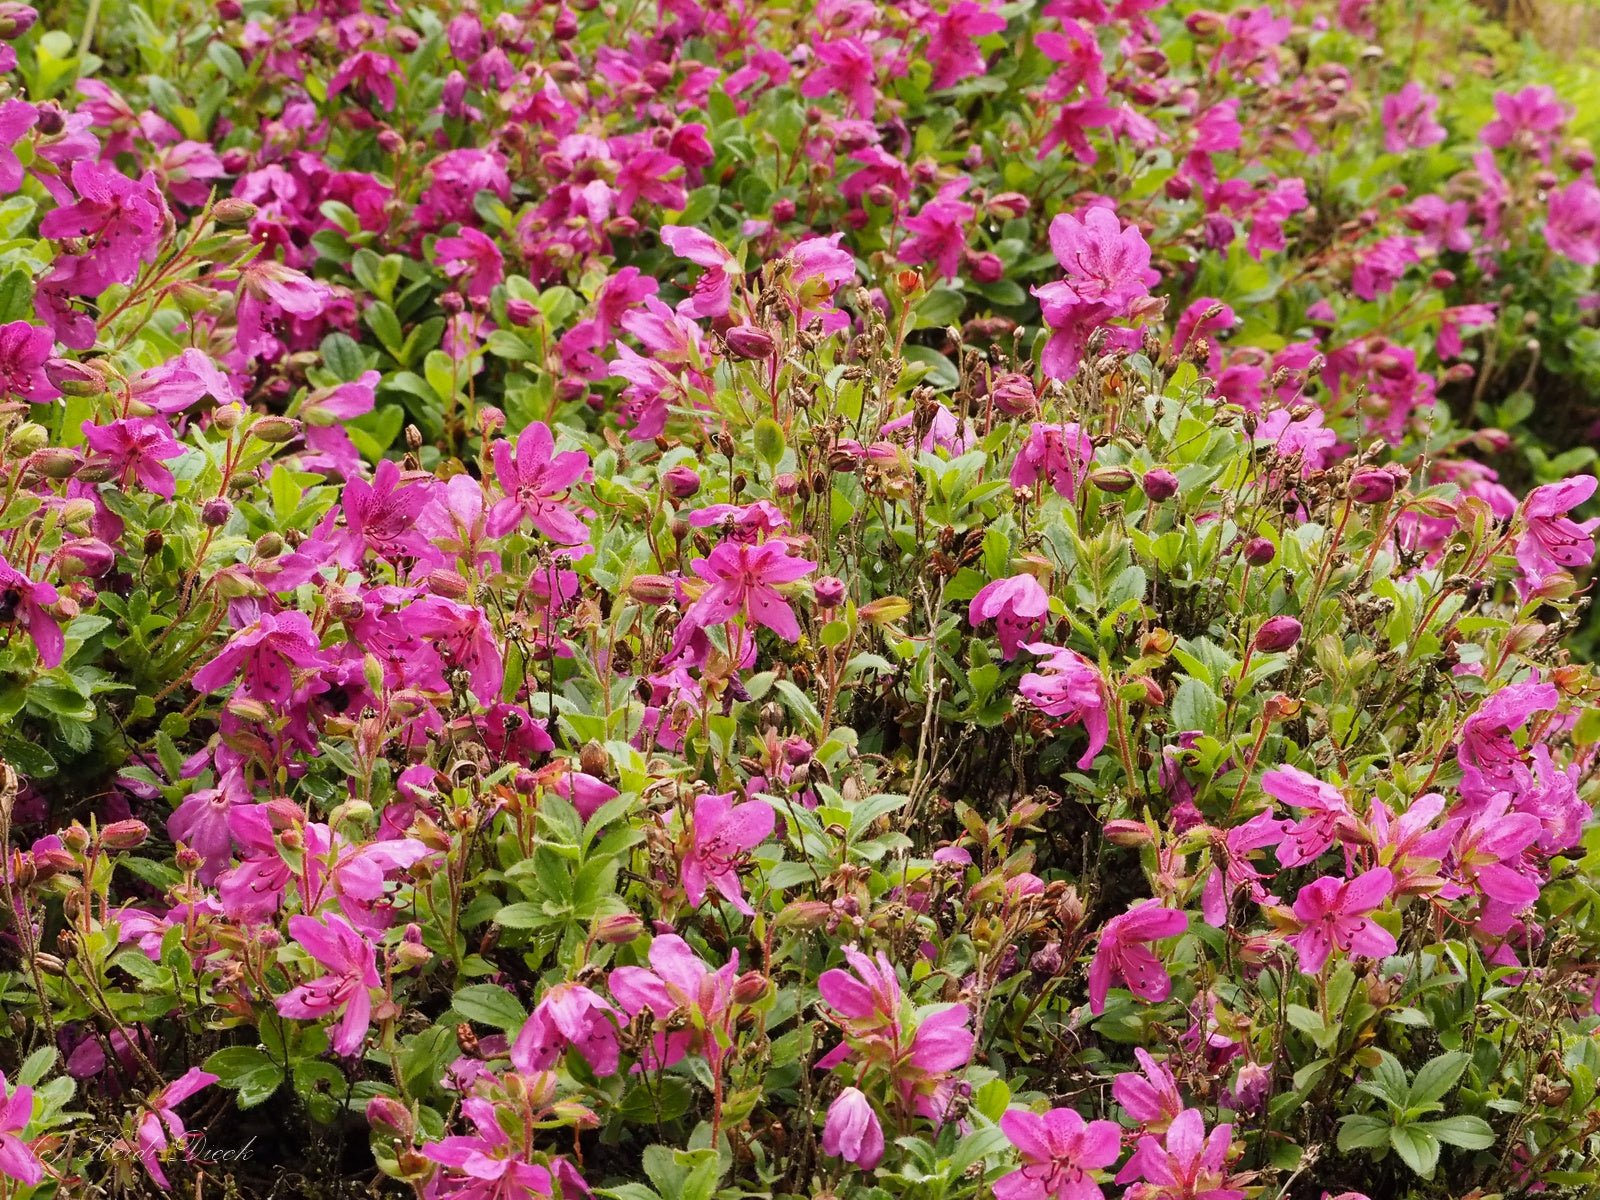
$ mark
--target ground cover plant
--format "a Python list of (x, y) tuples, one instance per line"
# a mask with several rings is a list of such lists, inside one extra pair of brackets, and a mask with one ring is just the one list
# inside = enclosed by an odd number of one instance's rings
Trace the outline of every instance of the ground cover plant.
[(1600, 728), (1589, 616), (1600, 362), (1599, 76), (1574, 46), (1552, 55), (1458, 0), (1204, 7), (1172, 0), (432, 3), (133, 0), (34, 7), (0, 4), (0, 781), (0, 1196), (959, 1200), (1415, 1200), (1600, 1195), (1600, 830), (1592, 819)]

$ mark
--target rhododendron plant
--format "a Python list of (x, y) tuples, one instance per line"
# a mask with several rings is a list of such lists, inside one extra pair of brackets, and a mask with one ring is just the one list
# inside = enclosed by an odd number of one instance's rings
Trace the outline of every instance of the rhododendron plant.
[(1129, 0), (394, 2), (0, 2), (0, 959), (0, 1199), (118, 1196), (676, 1200), (1399, 1200), (1588, 1195), (1600, 1188), (1600, 709), (1594, 588), (1600, 420), (1600, 69), (1576, 16), (1552, 54), (1523, 4)]

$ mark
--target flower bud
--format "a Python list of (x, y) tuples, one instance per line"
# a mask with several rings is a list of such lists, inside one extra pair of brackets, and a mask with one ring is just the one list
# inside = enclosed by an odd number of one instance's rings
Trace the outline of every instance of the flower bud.
[(1430, 282), (1434, 288), (1441, 290), (1447, 289), (1455, 284), (1456, 278), (1454, 272), (1443, 268), (1438, 268), (1430, 275)]
[(1160, 503), (1170, 498), (1178, 492), (1180, 483), (1176, 475), (1172, 472), (1163, 468), (1157, 468), (1145, 473), (1142, 478), (1141, 485), (1146, 497), (1154, 503)]
[(365, 1110), (366, 1118), (370, 1125), (379, 1126), (392, 1131), (403, 1139), (409, 1141), (415, 1129), (412, 1113), (409, 1108), (394, 1098), (380, 1095), (369, 1100)]
[(698, 473), (689, 466), (679, 465), (668, 470), (662, 476), (662, 480), (670, 496), (676, 499), (689, 499), (699, 492), (702, 482)]
[(506, 313), (508, 321), (515, 326), (524, 327), (532, 323), (539, 313), (537, 306), (531, 301), (520, 298), (511, 298), (506, 301)]
[(299, 435), (301, 430), (300, 422), (289, 417), (278, 415), (268, 415), (258, 418), (250, 427), (250, 433), (259, 440), (272, 444), (286, 443)]
[(736, 357), (747, 360), (765, 360), (771, 358), (776, 349), (776, 341), (772, 335), (764, 329), (749, 324), (740, 324), (728, 329), (724, 336), (730, 351)]
[(49, 444), (50, 436), (49, 431), (43, 426), (35, 422), (29, 421), (21, 424), (12, 432), (7, 449), (16, 457), (24, 457), (43, 449)]
[(1302, 707), (1302, 700), (1278, 694), (1267, 700), (1264, 706), (1264, 716), (1269, 723), (1287, 720), (1292, 720), (1298, 716)]
[(225, 197), (217, 202), (212, 210), (212, 217), (220, 227), (241, 227), (247, 225), (257, 214), (258, 210), (256, 205), (248, 201), (235, 197)]
[(76, 451), (63, 447), (46, 447), (33, 454), (28, 461), (28, 466), (42, 476), (49, 479), (62, 480), (70, 478), (79, 471), (82, 463), (81, 455)]
[(1141, 656), (1152, 657), (1164, 657), (1170, 654), (1176, 645), (1176, 636), (1171, 632), (1163, 628), (1156, 628), (1149, 631), (1141, 641)]
[(752, 1004), (758, 1001), (768, 992), (768, 981), (766, 976), (759, 971), (751, 970), (743, 973), (736, 978), (731, 989), (732, 998), (737, 1004)]
[(641, 918), (631, 912), (604, 917), (596, 922), (592, 932), (596, 941), (610, 945), (620, 945), (633, 942), (644, 933), (644, 924)]
[(238, 427), (242, 421), (245, 414), (244, 409), (238, 404), (228, 404), (218, 408), (211, 414), (210, 422), (213, 427), (224, 433), (230, 433)]
[(0, 4), (0, 38), (9, 41), (25, 35), (33, 26), (39, 17), (37, 11), (29, 5), (8, 0)]
[(833, 576), (822, 576), (813, 582), (813, 595), (818, 608), (824, 611), (831, 611), (843, 601), (847, 589), (842, 580)]
[(1104, 836), (1115, 845), (1127, 848), (1137, 848), (1150, 844), (1154, 839), (1153, 833), (1144, 822), (1128, 819), (1115, 819), (1105, 823), (1103, 827)]
[(1008, 415), (1021, 418), (1032, 416), (1038, 410), (1038, 397), (1032, 381), (1027, 375), (1017, 372), (1008, 372), (996, 377), (991, 387), (990, 395), (996, 407)]
[(464, 600), (470, 593), (470, 585), (459, 573), (440, 568), (430, 572), (427, 577), (428, 590), (434, 594), (454, 600)]
[(88, 364), (69, 359), (53, 357), (45, 361), (44, 369), (47, 379), (65, 395), (77, 397), (87, 397), (99, 395), (107, 390), (106, 376)]
[(1147, 707), (1154, 708), (1159, 708), (1164, 706), (1166, 702), (1165, 694), (1159, 684), (1149, 674), (1142, 674), (1131, 680), (1130, 684), (1136, 685), (1142, 688), (1141, 702)]
[(131, 850), (142, 844), (149, 836), (149, 828), (144, 822), (136, 819), (126, 819), (109, 824), (101, 830), (100, 841), (103, 847), (112, 850)]
[(1348, 488), (1348, 495), (1354, 502), (1362, 504), (1380, 504), (1388, 502), (1408, 477), (1402, 468), (1374, 467), (1363, 467), (1352, 473)]
[(90, 578), (100, 578), (109, 573), (115, 563), (115, 553), (111, 546), (96, 538), (76, 538), (63, 543), (57, 557), (60, 572), (63, 578), (79, 576)]
[(879, 598), (860, 608), (859, 616), (870, 625), (877, 627), (886, 626), (905, 617), (911, 610), (910, 601), (894, 595)]
[(634, 577), (627, 586), (627, 591), (630, 598), (640, 603), (648, 605), (661, 605), (672, 601), (676, 595), (676, 587), (673, 580), (663, 575), (643, 574)]
[(1299, 642), (1302, 631), (1301, 623), (1295, 618), (1285, 615), (1269, 618), (1258, 630), (1252, 644), (1255, 651), (1263, 653), (1270, 653), (1288, 650)]
[(204, 856), (192, 847), (179, 843), (175, 855), (175, 863), (179, 870), (186, 874), (191, 874), (200, 870), (204, 865), (205, 861)]
[(1033, 205), (1027, 195), (1014, 191), (1006, 191), (994, 195), (988, 199), (988, 207), (991, 213), (1002, 219), (1013, 219), (1025, 216)]
[(1097, 488), (1108, 493), (1119, 494), (1128, 491), (1134, 484), (1133, 472), (1124, 467), (1102, 467), (1092, 471), (1089, 476), (1089, 481)]
[(819, 928), (827, 923), (833, 914), (833, 907), (825, 901), (797, 901), (783, 906), (777, 914), (774, 923), (777, 928), (789, 928), (793, 927), (809, 929)]
[(282, 551), (285, 545), (282, 535), (274, 531), (269, 531), (259, 536), (254, 545), (255, 554), (261, 558), (268, 559), (277, 557)]
[(1258, 537), (1250, 540), (1243, 549), (1243, 557), (1245, 562), (1252, 566), (1262, 566), (1272, 562), (1276, 554), (1276, 547), (1270, 539), (1263, 537)]
[(201, 508), (201, 522), (209, 528), (221, 528), (227, 524), (233, 512), (233, 506), (226, 498), (218, 496), (207, 500)]

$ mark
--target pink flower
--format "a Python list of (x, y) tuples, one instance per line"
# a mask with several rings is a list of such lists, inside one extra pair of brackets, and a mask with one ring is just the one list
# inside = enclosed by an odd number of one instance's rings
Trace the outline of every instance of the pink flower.
[(858, 38), (848, 37), (816, 44), (814, 51), (817, 64), (801, 83), (801, 94), (808, 98), (817, 98), (836, 92), (843, 93), (849, 100), (857, 116), (870, 120), (876, 108), (876, 67), (871, 48)]
[(558, 1180), (562, 1197), (572, 1200), (589, 1195), (587, 1186), (568, 1161), (556, 1157), (548, 1167), (526, 1160), (525, 1144), (531, 1140), (531, 1132), (514, 1140), (502, 1124), (496, 1105), (481, 1096), (471, 1095), (462, 1100), (462, 1112), (475, 1130), (474, 1135), (453, 1135), (421, 1147), (423, 1156), (457, 1173), (431, 1184), (426, 1194), (433, 1200), (529, 1200), (533, 1197), (552, 1197)]
[(984, 586), (973, 598), (969, 606), (969, 623), (975, 627), (990, 619), (995, 621), (1004, 660), (1009, 661), (1015, 657), (1027, 637), (1038, 635), (1049, 609), (1049, 594), (1032, 575), (1023, 573), (1011, 577), (995, 580)]
[(1335, 948), (1351, 955), (1380, 958), (1395, 952), (1397, 945), (1392, 935), (1366, 915), (1382, 906), (1393, 891), (1394, 879), (1390, 869), (1378, 867), (1348, 881), (1330, 876), (1319, 878), (1301, 889), (1292, 907), (1301, 929), (1286, 940), (1297, 949), (1302, 973), (1317, 975)]
[(725, 541), (713, 549), (709, 557), (692, 562), (691, 569), (710, 585), (685, 612), (679, 627), (680, 640), (690, 631), (730, 621), (741, 615), (792, 643), (801, 635), (795, 612), (776, 589), (781, 584), (793, 582), (814, 570), (817, 563), (789, 555), (787, 545), (776, 539), (755, 545)]
[(835, 1099), (829, 1108), (825, 1123), (822, 1142), (824, 1152), (869, 1171), (876, 1167), (883, 1157), (885, 1142), (881, 1124), (865, 1095), (855, 1087), (847, 1087)]
[(477, 229), (466, 226), (456, 236), (440, 238), (434, 245), (435, 259), (448, 278), (464, 280), (463, 292), (470, 299), (487, 299), (493, 288), (503, 279), (503, 257), (496, 243)]
[(1114, 1122), (1102, 1120), (1087, 1122), (1072, 1108), (1055, 1108), (1042, 1115), (1019, 1109), (1009, 1110), (1001, 1116), (1000, 1128), (1021, 1153), (1022, 1167), (998, 1179), (993, 1186), (994, 1200), (1103, 1200), (1104, 1192), (1086, 1173), (1111, 1166), (1121, 1154), (1121, 1130)]
[(922, 1018), (913, 1035), (911, 1045), (889, 1063), (889, 1073), (896, 1083), (902, 1105), (936, 1125), (942, 1124), (955, 1091), (956, 1082), (953, 1073), (969, 1064), (976, 1038), (968, 1027), (972, 1012), (963, 1004), (954, 1004)]
[(1551, 249), (1579, 265), (1590, 266), (1600, 263), (1600, 191), (1589, 179), (1581, 178), (1549, 194), (1545, 237)]
[(648, 954), (651, 969), (627, 966), (614, 968), (608, 978), (608, 988), (631, 1020), (647, 1009), (661, 1027), (679, 1008), (686, 1010), (690, 1021), (684, 1026), (657, 1033), (643, 1064), (653, 1071), (670, 1067), (693, 1051), (703, 1053), (716, 1073), (730, 1038), (729, 1023), (732, 1013), (732, 985), (738, 970), (738, 952), (733, 951), (728, 963), (714, 971), (678, 935), (666, 934), (653, 939)]
[(1301, 866), (1314, 861), (1334, 844), (1340, 823), (1351, 816), (1348, 802), (1340, 790), (1293, 766), (1282, 766), (1264, 773), (1260, 785), (1268, 794), (1294, 807), (1307, 811), (1308, 815), (1286, 829), (1277, 852), (1279, 861), (1284, 868)]
[(1135, 1047), (1134, 1054), (1142, 1069), (1137, 1072), (1124, 1072), (1116, 1076), (1112, 1085), (1114, 1099), (1140, 1124), (1158, 1131), (1167, 1127), (1175, 1117), (1184, 1110), (1184, 1102), (1173, 1073), (1162, 1063), (1158, 1062), (1143, 1048)]
[(1187, 916), (1181, 911), (1165, 907), (1157, 900), (1152, 899), (1110, 919), (1103, 928), (1089, 971), (1090, 1011), (1096, 1016), (1104, 1012), (1107, 995), (1113, 982), (1122, 982), (1136, 995), (1152, 1003), (1164, 1001), (1171, 992), (1171, 980), (1161, 961), (1146, 944), (1178, 935), (1187, 930)]
[(707, 269), (691, 288), (691, 295), (677, 306), (677, 313), (690, 318), (714, 318), (726, 315), (730, 310), (732, 277), (741, 273), (737, 261), (726, 248), (701, 230), (686, 226), (663, 225), (660, 230), (661, 240), (678, 256)]
[(750, 801), (736, 805), (731, 803), (733, 793), (701, 795), (696, 799), (692, 824), (692, 844), (682, 863), (681, 877), (688, 902), (697, 907), (703, 903), (708, 883), (745, 915), (755, 915), (745, 898), (737, 871), (738, 859), (771, 835), (775, 822), (775, 812), (763, 801)]
[(0, 629), (19, 625), (35, 643), (41, 666), (54, 669), (62, 660), (66, 640), (59, 624), (46, 610), (46, 606), (56, 604), (58, 596), (55, 588), (42, 582), (35, 582), (15, 568), (0, 554)]
[(1006, 18), (971, 0), (956, 0), (943, 14), (931, 13), (924, 19), (923, 28), (927, 35), (926, 58), (933, 68), (933, 77), (928, 86), (933, 90), (944, 89), (984, 72), (984, 59), (974, 42), (977, 38), (1002, 32), (1006, 26)]
[(170, 1184), (162, 1169), (159, 1156), (171, 1145), (181, 1145), (187, 1140), (188, 1132), (175, 1110), (177, 1105), (211, 1084), (218, 1082), (217, 1076), (192, 1067), (181, 1077), (162, 1088), (147, 1100), (147, 1111), (141, 1116), (137, 1129), (137, 1154), (151, 1176), (161, 1187), (168, 1188)]
[(1231, 1185), (1226, 1162), (1232, 1139), (1231, 1124), (1218, 1125), (1207, 1138), (1201, 1113), (1194, 1109), (1186, 1109), (1171, 1122), (1163, 1143), (1150, 1136), (1141, 1137), (1133, 1156), (1116, 1177), (1117, 1184), (1145, 1181), (1126, 1193), (1127, 1200), (1244, 1200), (1247, 1193)]
[(1445, 826), (1454, 837), (1452, 857), (1456, 876), (1484, 896), (1507, 905), (1518, 912), (1537, 901), (1541, 888), (1536, 871), (1525, 859), (1524, 852), (1537, 843), (1545, 831), (1539, 817), (1526, 813), (1510, 811), (1511, 797), (1508, 792), (1497, 793), (1477, 814), (1469, 818), (1458, 818)]
[(1081, 768), (1088, 768), (1108, 740), (1109, 724), (1104, 681), (1099, 670), (1088, 660), (1073, 650), (1044, 643), (1029, 643), (1025, 647), (1029, 652), (1046, 658), (1037, 671), (1026, 673), (1019, 682), (1018, 692), (1033, 706), (1048, 715), (1083, 725), (1089, 735), (1089, 745), (1076, 764)]
[(32, 104), (20, 99), (10, 99), (0, 104), (0, 195), (9, 195), (21, 189), (24, 177), (24, 169), (13, 147), (38, 123), (38, 109)]
[[(853, 945), (845, 945), (842, 952), (853, 971), (835, 967), (823, 972), (818, 981), (819, 992), (849, 1034), (858, 1038), (886, 1032), (898, 1039), (902, 993), (893, 965), (881, 951), (871, 960)], [(817, 1064), (820, 1069), (827, 1069), (848, 1056), (848, 1048), (842, 1044)]]
[(105, 458), (118, 473), (123, 485), (135, 481), (151, 493), (169, 500), (175, 496), (175, 480), (170, 470), (161, 463), (182, 456), (184, 451), (164, 422), (155, 418), (122, 418), (103, 426), (87, 424), (83, 425), (83, 433), (90, 447)]
[(44, 1166), (32, 1147), (21, 1137), (32, 1118), (32, 1090), (24, 1085), (10, 1089), (4, 1074), (0, 1073), (0, 1130), (0, 1175), (17, 1180), (26, 1185), (38, 1184), (44, 1177)]
[(1418, 256), (1409, 239), (1400, 236), (1386, 237), (1363, 249), (1352, 273), (1351, 289), (1359, 298), (1370, 301), (1393, 290), (1409, 266), (1418, 261)]
[(1511, 735), (1528, 724), (1536, 712), (1554, 710), (1559, 702), (1560, 694), (1554, 685), (1534, 679), (1503, 687), (1463, 722), (1457, 758), (1469, 780), (1495, 790), (1513, 787), (1517, 784), (1517, 769), (1523, 764), (1523, 753)]
[(1548, 162), (1553, 135), (1564, 125), (1569, 111), (1560, 103), (1554, 90), (1547, 86), (1529, 86), (1516, 93), (1498, 92), (1493, 100), (1497, 115), (1496, 119), (1484, 127), (1480, 135), (1484, 144), (1497, 150), (1518, 141), (1522, 147), (1533, 151), (1541, 161)]
[(343, 918), (330, 913), (320, 920), (299, 914), (289, 919), (289, 933), (328, 973), (292, 989), (276, 1001), (277, 1012), (289, 1018), (317, 1020), (343, 1010), (343, 1014), (329, 1043), (334, 1053), (347, 1057), (358, 1053), (366, 1037), (372, 1009), (371, 990), (382, 985), (372, 944)]
[(611, 1005), (585, 986), (564, 982), (549, 988), (524, 1024), (510, 1050), (511, 1063), (519, 1071), (533, 1073), (554, 1070), (569, 1047), (576, 1047), (598, 1077), (614, 1075), (618, 1068), (620, 1051), (616, 1014)]
[(306, 615), (295, 611), (287, 611), (277, 614), (265, 613), (253, 624), (235, 635), (222, 650), (193, 676), (192, 685), (201, 694), (215, 691), (242, 676), (242, 693), (264, 701), (280, 704), (288, 703), (294, 691), (293, 671), (315, 671), (328, 661), (321, 649), (319, 639)]
[(372, 51), (361, 51), (344, 60), (328, 85), (327, 94), (331, 98), (348, 87), (357, 94), (376, 100), (386, 112), (392, 112), (396, 103), (396, 90), (393, 76), (400, 72), (399, 65), (390, 56)]
[(1585, 474), (1535, 488), (1521, 506), (1524, 530), (1516, 545), (1516, 559), (1534, 586), (1555, 571), (1589, 566), (1595, 555), (1594, 530), (1600, 526), (1600, 517), (1581, 522), (1572, 520), (1569, 513), (1590, 499), (1597, 487), (1597, 477)]
[(904, 219), (903, 224), (910, 236), (900, 245), (900, 259), (907, 264), (935, 263), (942, 278), (959, 277), (963, 253), (967, 246), (965, 227), (973, 218), (976, 211), (972, 205), (957, 199), (969, 185), (969, 179), (963, 177), (943, 186), (936, 197), (925, 204), (917, 214)]
[(135, 182), (107, 163), (93, 157), (79, 159), (71, 164), (70, 177), (78, 199), (45, 215), (39, 223), (39, 235), (53, 239), (84, 238), (91, 249), (83, 255), (59, 255), (46, 282), (76, 295), (96, 297), (113, 284), (127, 282), (137, 273), (140, 263), (154, 254), (169, 213), (153, 174), (147, 172)]
[(46, 402), (56, 397), (58, 391), (45, 374), (45, 363), (50, 358), (54, 339), (51, 330), (22, 321), (14, 321), (0, 327), (0, 383), (8, 394), (22, 397), (34, 402)]
[(1385, 133), (1384, 148), (1389, 153), (1398, 154), (1410, 149), (1420, 149), (1444, 141), (1446, 130), (1433, 118), (1440, 102), (1438, 97), (1424, 91), (1415, 81), (1408, 83), (1397, 93), (1384, 97), (1381, 113)]
[(1035, 422), (1011, 469), (1009, 480), (1014, 489), (1030, 488), (1043, 474), (1056, 492), (1069, 500), (1073, 499), (1087, 474), (1093, 455), (1093, 443), (1075, 422), (1055, 425)]
[(1056, 216), (1049, 227), (1050, 248), (1068, 275), (1066, 282), (1079, 299), (1086, 302), (1104, 302), (1123, 312), (1136, 300), (1146, 296), (1154, 274), (1150, 271), (1151, 251), (1139, 229), (1131, 224), (1124, 228), (1113, 210), (1099, 206), (1090, 208), (1081, 220), (1066, 212)]
[(328, 287), (298, 271), (271, 260), (257, 259), (242, 271), (237, 293), (236, 320), (236, 341), (239, 351), (248, 358), (254, 358), (275, 350), (278, 344), (274, 332), (289, 318), (308, 319), (320, 315), (329, 304), (330, 294)]
[(485, 528), (489, 537), (504, 537), (526, 519), (535, 529), (559, 544), (568, 545), (585, 542), (590, 532), (564, 503), (566, 491), (590, 469), (588, 455), (582, 451), (555, 452), (552, 431), (542, 422), (533, 422), (523, 429), (517, 440), (515, 454), (507, 441), (497, 441), (492, 449), (496, 477), (506, 495), (491, 508)]

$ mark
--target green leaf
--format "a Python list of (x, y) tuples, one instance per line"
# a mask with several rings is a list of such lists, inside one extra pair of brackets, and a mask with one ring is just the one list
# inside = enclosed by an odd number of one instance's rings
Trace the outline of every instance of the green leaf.
[(1171, 717), (1174, 729), (1185, 731), (1216, 732), (1220, 726), (1223, 713), (1223, 704), (1212, 688), (1199, 679), (1190, 677), (1181, 682), (1171, 704)]
[(1405, 1108), (1414, 1109), (1432, 1104), (1440, 1100), (1454, 1087), (1470, 1061), (1470, 1056), (1462, 1051), (1445, 1054), (1433, 1059), (1418, 1070), (1409, 1090)]
[(1342, 1118), (1337, 1138), (1337, 1148), (1342, 1152), (1362, 1148), (1373, 1149), (1388, 1144), (1391, 1127), (1387, 1121), (1371, 1114), (1355, 1114)]
[(1441, 1147), (1439, 1141), (1424, 1129), (1417, 1126), (1398, 1126), (1390, 1130), (1390, 1142), (1398, 1155), (1414, 1172), (1425, 1179), (1431, 1178), (1437, 1165)]
[(220, 1085), (238, 1093), (236, 1103), (242, 1109), (262, 1103), (274, 1094), (284, 1078), (282, 1065), (272, 1059), (260, 1047), (234, 1046), (217, 1051), (206, 1060), (203, 1069), (218, 1076)]
[(755, 423), (753, 436), (756, 451), (769, 467), (775, 468), (782, 459), (786, 450), (785, 434), (778, 422), (769, 417), (763, 417)]
[(1425, 1130), (1442, 1143), (1466, 1149), (1477, 1150), (1487, 1149), (1495, 1144), (1496, 1136), (1493, 1129), (1484, 1119), (1474, 1116), (1452, 1116), (1413, 1127)]
[(468, 986), (456, 992), (452, 999), (452, 1008), (465, 1019), (509, 1032), (517, 1031), (526, 1020), (527, 1014), (515, 996), (504, 988), (486, 984)]

